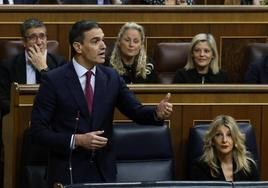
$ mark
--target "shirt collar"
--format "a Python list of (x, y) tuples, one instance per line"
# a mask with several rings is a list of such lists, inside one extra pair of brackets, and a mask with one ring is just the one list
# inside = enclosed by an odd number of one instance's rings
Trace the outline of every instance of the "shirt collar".
[[(74, 57), (72, 60), (72, 61), (76, 72), (79, 78), (85, 75), (88, 71), (88, 69), (87, 69), (78, 63), (75, 59)], [(94, 66), (91, 70), (94, 76), (96, 73), (96, 66)]]

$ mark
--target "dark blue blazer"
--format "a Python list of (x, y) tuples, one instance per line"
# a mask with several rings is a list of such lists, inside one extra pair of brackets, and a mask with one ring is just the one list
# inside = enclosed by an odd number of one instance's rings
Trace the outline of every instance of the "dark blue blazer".
[(39, 2), (39, 0), (14, 0), (14, 4), (35, 4)]
[[(148, 123), (161, 124), (162, 122), (155, 121), (154, 114), (154, 107), (146, 107), (141, 104), (129, 90), (123, 80), (114, 69), (101, 65), (97, 65), (96, 70), (95, 85), (92, 114), (89, 114), (85, 97), (72, 62), (49, 72), (44, 76), (34, 103), (31, 121), (31, 133), (34, 142), (49, 147), (50, 151), (49, 155), (48, 176), (48, 181), (51, 186), (55, 182), (59, 182), (66, 184), (70, 184), (69, 165), (70, 144), (71, 136), (75, 131), (77, 113), (80, 112), (80, 119), (77, 128), (77, 133), (85, 133), (97, 130), (104, 130), (104, 136), (108, 138), (108, 144), (103, 148), (96, 151), (96, 162), (103, 177), (105, 182), (112, 182), (116, 180), (116, 162), (115, 155), (112, 144), (112, 127), (114, 111), (116, 107), (124, 114), (131, 119), (142, 124)], [(90, 170), (89, 160), (92, 152), (79, 147), (73, 151), (72, 162), (74, 183), (92, 182), (91, 177), (88, 175)]]
[[(26, 70), (26, 63), (25, 54), (24, 52), (22, 53), (17, 55), (11, 59), (9, 60), (4, 61), (0, 63), (0, 107), (3, 116), (8, 113), (9, 113), (10, 109), (10, 90), (12, 82), (16, 82), (20, 84), (26, 84), (27, 75)], [(47, 64), (50, 70), (58, 67), (68, 62), (62, 57), (54, 54), (47, 53)], [(40, 82), (41, 75), (40, 72), (36, 70), (36, 79), (37, 83), (41, 83)]]
[(265, 56), (267, 57), (261, 59), (257, 62), (251, 63), (248, 68), (248, 69), (245, 74), (244, 78), (244, 82), (246, 83), (255, 84), (268, 84), (268, 56)]

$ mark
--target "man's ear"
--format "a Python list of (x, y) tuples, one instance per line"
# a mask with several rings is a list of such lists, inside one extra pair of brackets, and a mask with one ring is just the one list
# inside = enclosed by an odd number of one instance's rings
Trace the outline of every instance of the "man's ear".
[(82, 49), (81, 51), (82, 47), (81, 43), (77, 42), (74, 42), (73, 45), (73, 47), (77, 53), (81, 54), (82, 53)]

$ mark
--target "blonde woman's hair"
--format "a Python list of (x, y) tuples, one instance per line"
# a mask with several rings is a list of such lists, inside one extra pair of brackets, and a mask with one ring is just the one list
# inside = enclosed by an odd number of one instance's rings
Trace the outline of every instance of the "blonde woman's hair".
[(187, 63), (184, 68), (187, 70), (194, 69), (195, 67), (195, 63), (193, 59), (193, 52), (194, 48), (198, 43), (203, 42), (207, 42), (210, 47), (211, 48), (213, 53), (213, 57), (210, 63), (210, 67), (212, 71), (213, 74), (217, 74), (219, 71), (219, 66), (218, 62), (219, 58), (218, 53), (216, 42), (214, 38), (211, 34), (201, 33), (199, 34), (198, 34), (192, 39), (188, 55)]
[(120, 40), (121, 40), (124, 34), (127, 30), (132, 29), (136, 30), (140, 33), (141, 39), (141, 48), (139, 53), (135, 58), (134, 63), (138, 64), (137, 65), (136, 70), (136, 76), (140, 75), (142, 78), (146, 79), (146, 76), (151, 73), (152, 69), (154, 68), (152, 64), (149, 66), (146, 65), (147, 59), (147, 57), (144, 44), (145, 42), (145, 37), (144, 28), (140, 25), (136, 23), (132, 22), (128, 22), (122, 26), (118, 34), (117, 39), (115, 43), (114, 49), (113, 49), (110, 61), (110, 64), (117, 70), (120, 75), (124, 75), (126, 73), (126, 69), (125, 69), (123, 64), (121, 55), (121, 51), (119, 47)]
[(218, 127), (222, 126), (223, 125), (229, 128), (233, 142), (233, 152), (232, 150), (233, 157), (233, 161), (234, 159), (236, 165), (236, 169), (234, 169), (234, 173), (236, 173), (241, 170), (242, 170), (246, 173), (250, 173), (250, 161), (254, 163), (253, 164), (257, 165), (256, 164), (252, 158), (250, 158), (250, 154), (251, 153), (246, 150), (245, 141), (245, 135), (240, 131), (238, 126), (235, 120), (231, 116), (225, 115), (218, 115), (213, 121), (208, 131), (205, 136), (203, 150), (203, 154), (201, 158), (201, 160), (207, 163), (211, 170), (211, 175), (214, 177), (218, 177), (220, 173), (220, 166), (218, 166), (218, 162), (217, 152), (214, 146), (213, 145), (213, 140), (216, 134)]

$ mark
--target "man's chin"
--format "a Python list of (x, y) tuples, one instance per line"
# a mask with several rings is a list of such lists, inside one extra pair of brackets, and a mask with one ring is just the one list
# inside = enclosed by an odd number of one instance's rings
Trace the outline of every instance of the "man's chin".
[(105, 59), (101, 59), (103, 60), (98, 61), (98, 64), (102, 64), (105, 63)]

